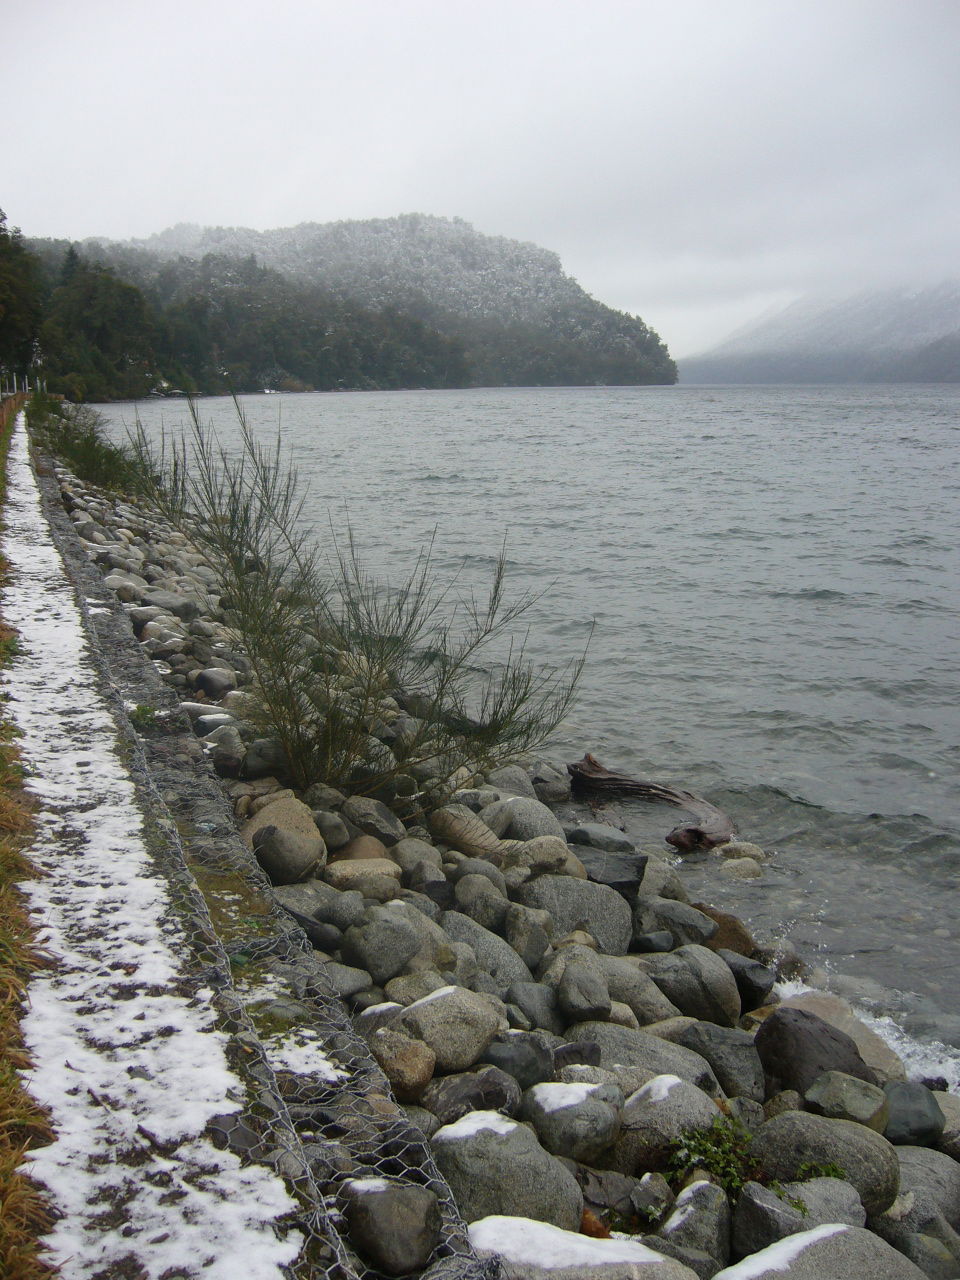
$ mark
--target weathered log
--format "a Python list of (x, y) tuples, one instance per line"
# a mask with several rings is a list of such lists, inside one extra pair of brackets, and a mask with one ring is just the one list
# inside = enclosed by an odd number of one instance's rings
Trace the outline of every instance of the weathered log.
[(665, 841), (684, 853), (697, 848), (711, 848), (730, 841), (737, 829), (729, 816), (707, 801), (686, 790), (665, 784), (635, 779), (628, 775), (607, 769), (591, 754), (586, 753), (581, 761), (566, 764), (574, 786), (586, 790), (608, 794), (630, 795), (646, 801), (666, 803), (692, 811), (698, 822), (679, 825), (667, 834)]

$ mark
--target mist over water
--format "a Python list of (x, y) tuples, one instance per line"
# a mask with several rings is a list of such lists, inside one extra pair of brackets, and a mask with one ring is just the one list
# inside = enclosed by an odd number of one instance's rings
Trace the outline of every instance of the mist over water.
[[(511, 588), (545, 591), (529, 616), (532, 655), (558, 665), (577, 657), (596, 622), (578, 702), (549, 756), (571, 761), (590, 749), (609, 767), (690, 787), (729, 811), (745, 837), (775, 853), (761, 881), (743, 885), (717, 878), (715, 860), (694, 860), (684, 873), (695, 893), (743, 914), (760, 933), (788, 936), (813, 960), (861, 979), (861, 992), (897, 1016), (960, 1012), (960, 812), (958, 802), (960, 671), (960, 387), (709, 387), (365, 393), (245, 397), (250, 424), (269, 438), (278, 430), (311, 491), (310, 509), (322, 540), (351, 523), (371, 568), (398, 578), (436, 528), (435, 561), (441, 575), (459, 570), (462, 586), (483, 588), (506, 533)], [(619, 803), (606, 814), (647, 844), (660, 844), (677, 813), (633, 802)], [(168, 401), (137, 406), (146, 427), (176, 429), (187, 417), (185, 405)], [(199, 407), (227, 443), (237, 437), (231, 401), (205, 400)], [(132, 405), (104, 407), (113, 424), (133, 422)]]

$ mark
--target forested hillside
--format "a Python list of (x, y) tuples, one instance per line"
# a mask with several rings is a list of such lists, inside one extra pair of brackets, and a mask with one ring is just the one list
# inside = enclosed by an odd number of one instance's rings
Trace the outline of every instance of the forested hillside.
[(535, 246), (478, 234), (464, 222), (414, 216), (362, 223), (312, 224), (275, 232), (178, 228), (141, 243), (16, 241), (31, 266), (35, 304), (31, 358), (50, 388), (80, 399), (114, 399), (180, 391), (190, 394), (270, 389), (291, 390), (673, 382), (676, 369), (660, 339), (640, 320), (597, 303), (563, 272), (557, 256)]

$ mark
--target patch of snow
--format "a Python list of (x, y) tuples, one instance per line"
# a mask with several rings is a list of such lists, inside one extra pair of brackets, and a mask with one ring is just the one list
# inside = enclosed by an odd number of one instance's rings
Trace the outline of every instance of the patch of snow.
[(581, 1104), (601, 1086), (596, 1084), (580, 1083), (542, 1083), (533, 1086), (530, 1092), (536, 1103), (542, 1107), (544, 1111), (551, 1112), (568, 1108)]
[(751, 1255), (732, 1266), (716, 1273), (713, 1280), (754, 1280), (769, 1271), (785, 1271), (807, 1247), (819, 1241), (848, 1230), (845, 1224), (825, 1224), (809, 1230), (791, 1235)]
[(675, 1075), (669, 1074), (661, 1074), (653, 1078), (634, 1092), (631, 1098), (655, 1103), (664, 1101), (674, 1087), (682, 1083), (681, 1079)]
[(389, 1189), (392, 1184), (389, 1180), (381, 1177), (349, 1179), (344, 1185), (351, 1190), (360, 1194), (379, 1192)]
[(460, 1119), (437, 1130), (433, 1136), (435, 1141), (455, 1141), (470, 1137), (480, 1132), (489, 1131), (507, 1135), (519, 1126), (496, 1111), (474, 1111), (467, 1114)]
[(72, 590), (42, 513), (21, 414), (11, 448), (3, 549), (13, 569), (0, 603), (5, 620), (20, 632), (18, 655), (1, 676), (9, 715), (18, 728), (28, 787), (38, 802), (35, 838), (27, 852), (45, 876), (22, 886), (54, 964), (32, 976), (23, 1033), (35, 1065), (23, 1075), (27, 1088), (51, 1113), (56, 1140), (30, 1153), (25, 1168), (45, 1189), (59, 1217), (43, 1241), (49, 1260), (70, 1280), (87, 1280), (130, 1265), (147, 1280), (171, 1273), (208, 1280), (233, 1280), (241, 1256), (246, 1280), (279, 1280), (303, 1244), (299, 1233), (278, 1234), (276, 1219), (298, 1207), (279, 1178), (262, 1164), (243, 1167), (235, 1154), (217, 1149), (203, 1132), (213, 1116), (236, 1113), (244, 1097), (244, 1084), (231, 1070), (208, 1003), (210, 992), (194, 987), (180, 957), (189, 949), (163, 879), (146, 846), (133, 783), (116, 750), (117, 736)]
[(472, 1222), (467, 1229), (474, 1248), (496, 1253), (519, 1265), (531, 1265), (550, 1270), (562, 1268), (623, 1263), (638, 1265), (665, 1262), (664, 1256), (637, 1242), (609, 1239), (595, 1239), (527, 1218), (495, 1215)]
[(278, 1034), (264, 1038), (262, 1042), (270, 1064), (276, 1070), (285, 1070), (295, 1074), (315, 1076), (331, 1084), (348, 1077), (349, 1072), (334, 1063), (324, 1051), (322, 1038), (317, 1032), (305, 1027), (282, 1034)]

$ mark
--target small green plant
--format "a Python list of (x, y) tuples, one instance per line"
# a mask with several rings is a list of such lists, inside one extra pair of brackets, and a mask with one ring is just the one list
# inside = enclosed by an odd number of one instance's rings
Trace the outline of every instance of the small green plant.
[(26, 410), (32, 438), (46, 452), (59, 459), (81, 479), (108, 490), (133, 493), (142, 488), (133, 451), (126, 446), (112, 443), (104, 434), (104, 420), (98, 412), (89, 406), (68, 403), (38, 392), (27, 403)]
[(131, 722), (136, 729), (141, 730), (145, 729), (154, 723), (157, 713), (157, 709), (153, 706), (149, 704), (138, 704), (127, 711)]
[[(535, 668), (513, 631), (536, 597), (505, 598), (505, 553), (499, 555), (488, 592), (480, 597), (437, 580), (430, 544), (421, 550), (400, 584), (383, 582), (367, 571), (350, 529), (342, 540), (332, 535), (326, 555), (314, 533), (297, 473), (282, 459), (279, 439), (271, 450), (256, 442), (238, 406), (241, 449), (229, 455), (200, 422), (192, 404), (192, 432), (173, 444), (152, 445), (141, 428), (130, 440), (145, 498), (201, 547), (220, 578), (222, 607), (252, 670), (250, 719), (281, 745), (290, 782), (301, 790), (318, 781), (401, 804), (408, 813), (444, 802), (443, 784), (426, 794), (417, 790), (423, 777), (451, 778), (464, 766), (468, 773), (485, 772), (541, 745), (560, 723), (573, 696), (584, 659), (559, 672)], [(401, 700), (410, 714), (388, 745), (372, 732)]]
[(709, 1128), (689, 1130), (676, 1144), (669, 1160), (669, 1168), (674, 1175), (679, 1177), (694, 1166), (706, 1169), (728, 1195), (737, 1196), (747, 1181), (758, 1181), (760, 1171), (758, 1163), (752, 1152), (752, 1139), (749, 1131), (739, 1120), (718, 1115)]

